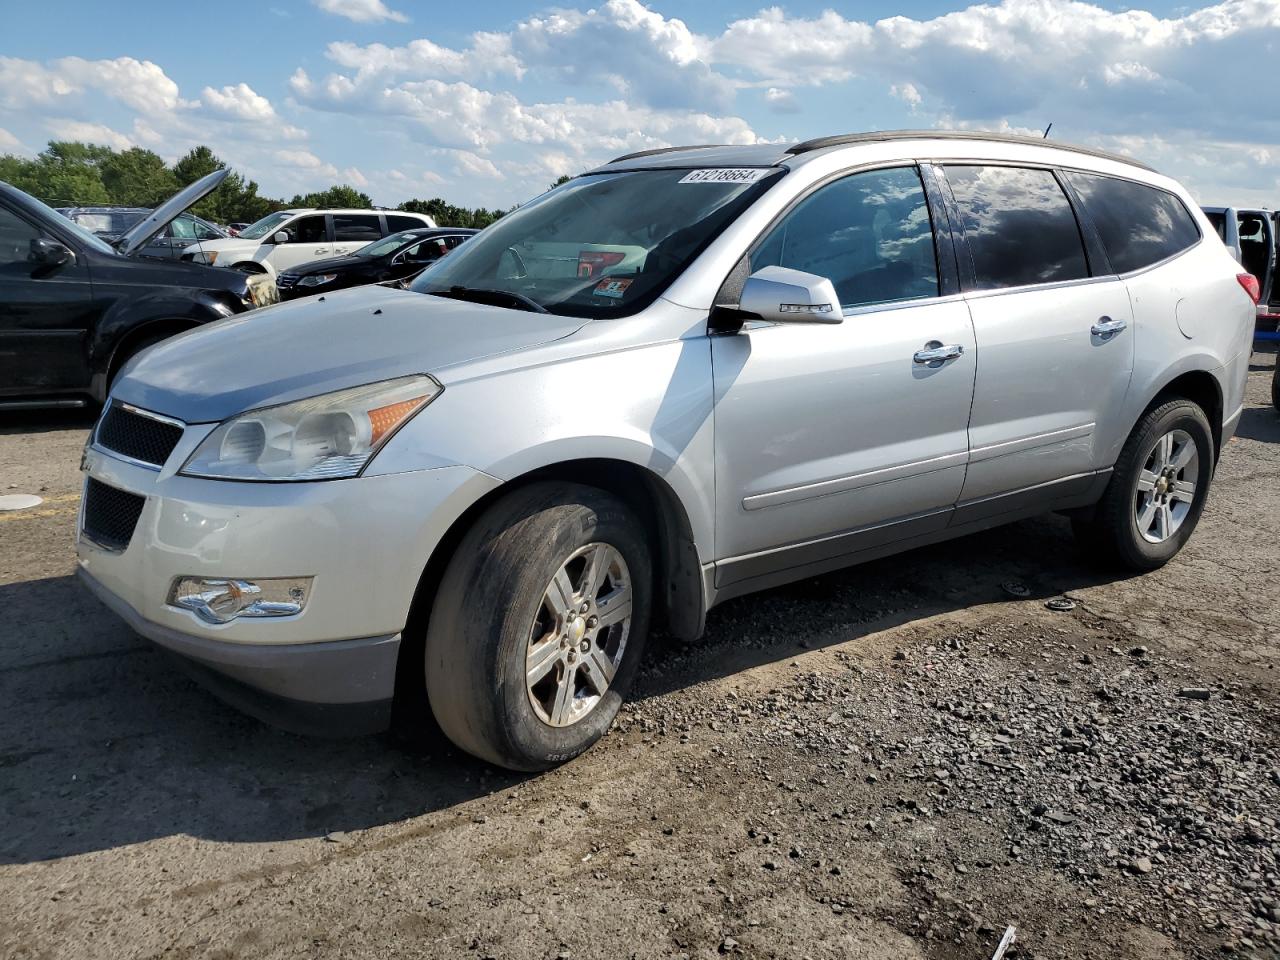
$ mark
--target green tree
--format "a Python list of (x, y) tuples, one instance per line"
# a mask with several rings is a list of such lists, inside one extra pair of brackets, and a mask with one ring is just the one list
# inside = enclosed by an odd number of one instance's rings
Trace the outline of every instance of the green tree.
[(115, 153), (103, 159), (99, 165), (101, 180), (113, 203), (135, 206), (155, 207), (178, 190), (178, 178), (165, 164), (162, 158), (151, 151), (136, 147), (119, 153)]
[(354, 208), (365, 209), (373, 207), (372, 200), (368, 195), (348, 185), (336, 185), (326, 190), (300, 195), (295, 195), (289, 206), (298, 207), (335, 208)]
[(459, 207), (449, 203), (441, 198), (437, 197), (427, 200), (413, 199), (400, 204), (398, 210), (423, 214), (431, 217), (439, 226), (484, 228), (504, 215), (506, 211)]

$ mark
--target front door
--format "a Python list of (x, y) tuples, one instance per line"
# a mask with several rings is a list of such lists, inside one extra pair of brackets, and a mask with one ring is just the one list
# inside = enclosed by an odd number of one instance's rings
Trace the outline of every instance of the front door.
[(273, 245), (264, 259), (275, 269), (277, 273), (305, 263), (333, 255), (329, 236), (327, 219), (324, 214), (307, 214), (299, 217), (282, 229), (288, 236), (287, 242)]
[(86, 336), (95, 312), (88, 268), (80, 259), (55, 268), (42, 267), (31, 261), (31, 242), (36, 239), (57, 239), (9, 208), (0, 204), (0, 397), (81, 389), (88, 385)]
[[(776, 264), (827, 277), (835, 284), (845, 314), (840, 325), (750, 323), (737, 333), (713, 335), (717, 516), (716, 545), (718, 586), (804, 567), (945, 526), (962, 489), (968, 450), (967, 429), (977, 358), (967, 307), (958, 296), (942, 298), (929, 210), (917, 169), (909, 166), (856, 173), (823, 186), (795, 205), (751, 253), (750, 270)], [(916, 356), (927, 349), (941, 349), (950, 359), (929, 361)]]
[(969, 428), (970, 462), (962, 499), (965, 503), (1088, 474), (1101, 465), (1112, 436), (1132, 372), (1134, 351), (1131, 304), (1125, 285), (1099, 262), (1090, 262), (1074, 210), (1052, 170), (1006, 166), (955, 165), (944, 167), (959, 213), (971, 267), (964, 279), (980, 357)]

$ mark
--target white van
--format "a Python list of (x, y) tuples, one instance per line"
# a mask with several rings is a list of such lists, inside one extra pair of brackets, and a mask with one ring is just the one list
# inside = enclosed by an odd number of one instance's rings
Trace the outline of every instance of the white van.
[(279, 272), (317, 259), (349, 253), (390, 234), (408, 229), (438, 226), (432, 218), (418, 213), (353, 209), (318, 210), (314, 209), (291, 209), (270, 214), (241, 231), (237, 237), (203, 242), (190, 246), (183, 251), (182, 260), (231, 267), (253, 273), (266, 273), (274, 277)]

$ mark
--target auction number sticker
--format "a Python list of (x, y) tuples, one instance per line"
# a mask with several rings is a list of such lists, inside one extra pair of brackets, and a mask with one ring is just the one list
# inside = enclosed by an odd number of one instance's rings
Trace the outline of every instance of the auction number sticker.
[(626, 291), (633, 281), (629, 278), (604, 278), (594, 287), (594, 295), (597, 296), (618, 299), (622, 299)]
[(747, 184), (754, 183), (774, 171), (768, 168), (709, 168), (691, 171), (678, 182), (682, 184), (687, 183), (720, 183)]

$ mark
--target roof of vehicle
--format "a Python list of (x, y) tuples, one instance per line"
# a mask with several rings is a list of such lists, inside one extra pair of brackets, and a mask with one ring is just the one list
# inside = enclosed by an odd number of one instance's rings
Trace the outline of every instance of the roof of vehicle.
[(67, 216), (78, 214), (89, 214), (118, 212), (127, 213), (148, 213), (151, 208), (131, 206), (94, 205), (57, 208), (57, 211)]
[(1234, 211), (1238, 213), (1255, 214), (1265, 216), (1270, 216), (1273, 212), (1269, 208), (1263, 207), (1233, 207), (1206, 205), (1202, 205), (1201, 208), (1205, 213), (1220, 214), (1225, 214), (1230, 211)]
[(425, 217), (429, 215), (407, 211), (361, 208), (291, 208), (277, 212), (290, 215), (305, 214), (367, 214), (390, 213), (404, 216)]
[(854, 133), (818, 138), (792, 144), (706, 145), (661, 148), (623, 155), (596, 169), (615, 168), (636, 169), (650, 167), (731, 166), (757, 167), (775, 166), (843, 147), (892, 141), (923, 140), (944, 140), (1009, 143), (1071, 152), (1126, 164), (1148, 170), (1152, 169), (1134, 158), (1063, 142), (1013, 134), (973, 131), (897, 130)]

